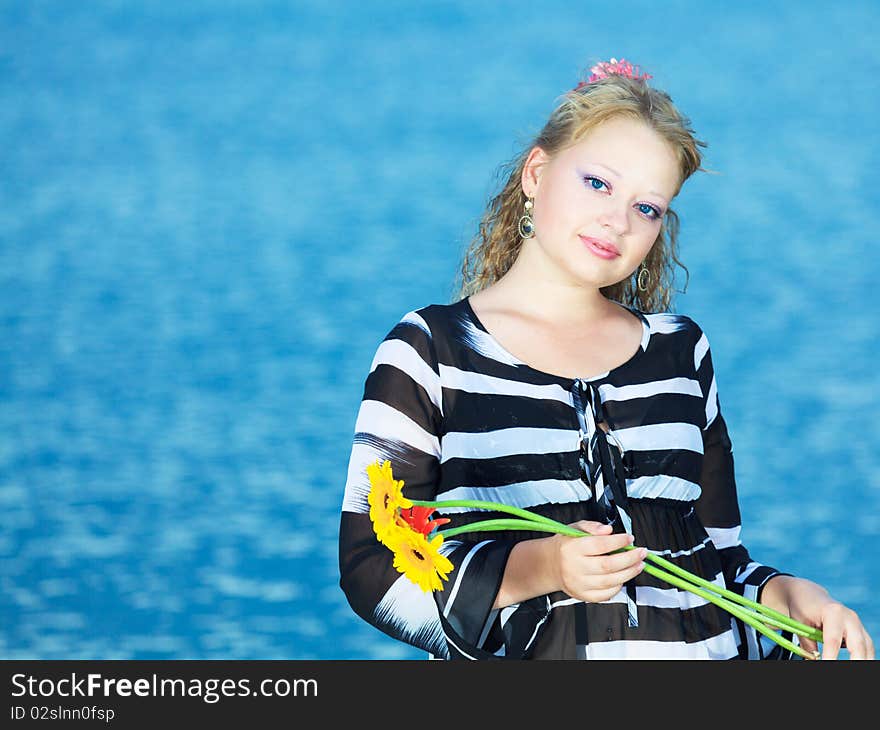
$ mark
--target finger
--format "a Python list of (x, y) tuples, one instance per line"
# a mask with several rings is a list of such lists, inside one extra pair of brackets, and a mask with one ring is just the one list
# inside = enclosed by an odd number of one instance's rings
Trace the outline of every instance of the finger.
[(640, 559), (633, 563), (625, 566), (617, 570), (594, 573), (590, 573), (583, 576), (582, 581), (583, 590), (587, 590), (591, 591), (615, 588), (619, 590), (624, 584), (644, 571), (644, 561)]
[(871, 658), (873, 648), (870, 644), (870, 638), (865, 631), (860, 621), (857, 618), (854, 623), (849, 624), (846, 629), (844, 644), (850, 655), (850, 659), (861, 660)]
[(610, 534), (613, 528), (610, 524), (594, 521), (582, 520), (568, 525), (570, 526), (593, 535), (599, 535)]
[(609, 589), (595, 590), (585, 590), (581, 596), (581, 600), (592, 603), (599, 603), (611, 600), (617, 596), (620, 592), (621, 586), (616, 586)]
[(836, 660), (838, 659), (842, 641), (842, 637), (834, 637), (829, 640), (825, 634), (826, 639), (822, 647), (821, 660)]
[(852, 660), (860, 660), (866, 658), (866, 648), (864, 638), (861, 632), (854, 631), (851, 633), (846, 633), (843, 645), (845, 646)]
[(643, 562), (648, 551), (644, 548), (637, 548), (635, 549), (621, 552), (588, 557), (585, 562), (589, 573), (600, 574), (608, 574), (612, 575), (623, 571), (627, 571)]
[(843, 628), (840, 622), (830, 619), (822, 625), (823, 641), (821, 660), (837, 660), (843, 639)]
[(607, 554), (630, 546), (633, 541), (633, 536), (625, 533), (617, 533), (609, 535), (598, 535), (586, 536), (582, 538), (576, 538), (576, 547), (580, 554), (586, 556)]
[(798, 636), (798, 643), (807, 653), (814, 654), (818, 651), (818, 642), (803, 636)]
[(613, 581), (613, 585), (617, 585), (621, 587), (626, 583), (642, 573), (644, 569), (644, 561), (640, 561), (635, 564), (627, 568), (606, 576)]

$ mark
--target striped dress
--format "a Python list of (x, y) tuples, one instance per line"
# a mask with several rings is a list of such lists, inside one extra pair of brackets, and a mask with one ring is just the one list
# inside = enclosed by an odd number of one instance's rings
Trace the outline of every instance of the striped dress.
[[(643, 324), (641, 347), (629, 360), (607, 372), (590, 377), (568, 378), (536, 370), (507, 352), (483, 326), (466, 298), (450, 304), (432, 304), (404, 315), (377, 347), (357, 416), (341, 512), (339, 539), (340, 584), (356, 614), (388, 635), (425, 650), (431, 659), (737, 659), (792, 658), (750, 627), (708, 601), (642, 572), (608, 601), (587, 604), (559, 591), (496, 610), (493, 606), (511, 548), (519, 539), (546, 538), (547, 534), (520, 530), (466, 533), (444, 541), (442, 551), (455, 566), (442, 590), (427, 594), (392, 566), (392, 553), (375, 539), (369, 517), (367, 464), (389, 459), (409, 499), (483, 499), (529, 509), (568, 524), (585, 518), (613, 522), (615, 531), (631, 531), (636, 543), (688, 570), (756, 601), (765, 582), (780, 571), (754, 561), (741, 541), (732, 447), (721, 411), (708, 339), (696, 322), (684, 314), (650, 313), (627, 307)], [(604, 423), (599, 480), (613, 505), (603, 504), (585, 452), (598, 423)], [(437, 515), (453, 519), (447, 527), (508, 514), (450, 507)]]

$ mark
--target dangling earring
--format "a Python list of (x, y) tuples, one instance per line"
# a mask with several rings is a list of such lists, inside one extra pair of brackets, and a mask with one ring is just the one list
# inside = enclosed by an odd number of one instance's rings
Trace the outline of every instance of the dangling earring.
[[(647, 291), (650, 280), (650, 272), (648, 268), (642, 263), (640, 267), (639, 272), (637, 278), (637, 283), (639, 291)], [(644, 282), (642, 281), (644, 276)]]
[(525, 212), (519, 219), (519, 233), (522, 238), (527, 239), (534, 236), (534, 222), (531, 216), (531, 212), (533, 207), (533, 198), (528, 198), (524, 204)]

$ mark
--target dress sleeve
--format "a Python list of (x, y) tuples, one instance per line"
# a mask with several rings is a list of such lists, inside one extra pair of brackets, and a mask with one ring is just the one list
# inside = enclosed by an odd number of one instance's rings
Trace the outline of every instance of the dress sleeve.
[(368, 375), (357, 417), (342, 506), (339, 536), (340, 585), (352, 609), (365, 621), (392, 637), (429, 652), (435, 658), (458, 659), (518, 658), (532, 646), (537, 635), (535, 624), (542, 624), (550, 610), (546, 596), (498, 611), (492, 609), (514, 541), (492, 539), (447, 539), (440, 550), (454, 565), (440, 591), (425, 592), (393, 566), (393, 553), (376, 538), (369, 516), (367, 465), (376, 461), (391, 461), (394, 478), (404, 481), (403, 495), (410, 499), (435, 500), (440, 479), (443, 405), (440, 371), (430, 327), (418, 312), (409, 312), (395, 326), (378, 346)]
[(377, 460), (391, 462), (395, 479), (404, 480), (404, 494), (410, 499), (434, 499), (438, 480), (440, 449), (439, 438), (442, 404), (438, 367), (428, 325), (416, 312), (409, 312), (397, 323), (378, 346), (367, 377), (355, 424), (341, 513), (339, 536), (340, 586), (356, 614), (390, 636), (441, 657), (447, 654), (436, 604), (432, 596), (394, 568), (392, 552), (376, 538), (369, 515), (368, 495), (370, 487), (366, 466)]
[[(783, 574), (779, 570), (753, 560), (740, 540), (741, 528), (741, 516), (738, 503), (732, 446), (727, 427), (721, 411), (710, 347), (705, 333), (696, 325), (696, 342), (694, 350), (694, 364), (702, 395), (705, 417), (702, 434), (704, 452), (700, 482), (701, 494), (694, 509), (714, 544), (721, 561), (726, 588), (759, 603), (763, 587), (772, 576)], [(770, 658), (771, 650), (764, 647), (759, 633), (743, 622), (735, 620), (740, 636), (740, 650), (742, 658), (755, 659)], [(778, 653), (779, 647), (774, 644), (773, 652)], [(772, 658), (783, 658), (774, 654)]]

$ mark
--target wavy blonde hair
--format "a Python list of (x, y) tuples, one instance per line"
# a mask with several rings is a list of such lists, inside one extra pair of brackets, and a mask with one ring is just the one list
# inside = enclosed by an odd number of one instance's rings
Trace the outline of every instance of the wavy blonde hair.
[[(506, 177), (503, 187), (489, 202), (480, 222), (479, 229), (465, 252), (455, 286), (459, 300), (486, 288), (504, 275), (518, 256), (522, 243), (518, 227), (526, 198), (520, 185), (525, 162), (532, 148), (537, 145), (551, 157), (575, 144), (601, 123), (612, 118), (621, 117), (642, 121), (668, 142), (675, 151), (679, 166), (680, 181), (673, 197), (678, 194), (684, 182), (695, 172), (703, 169), (700, 148), (708, 145), (697, 139), (688, 118), (679, 113), (668, 93), (649, 87), (645, 80), (611, 75), (578, 87), (564, 94), (541, 131), (516, 157), (499, 168), (499, 177)], [(610, 299), (646, 312), (669, 311), (674, 273), (673, 261), (688, 270), (677, 257), (678, 216), (669, 206), (664, 216), (658, 236), (643, 263), (651, 276), (645, 292), (637, 287), (638, 270), (625, 280), (601, 289), (601, 293)]]

